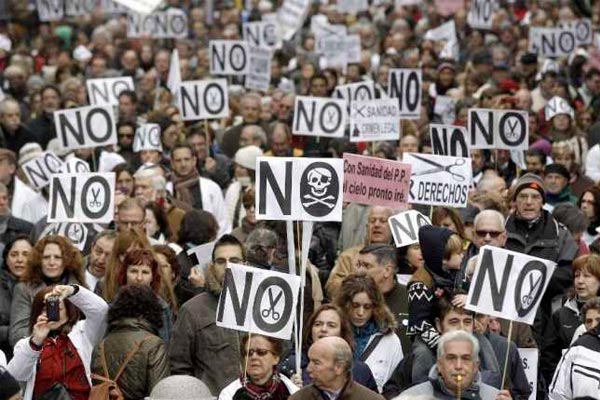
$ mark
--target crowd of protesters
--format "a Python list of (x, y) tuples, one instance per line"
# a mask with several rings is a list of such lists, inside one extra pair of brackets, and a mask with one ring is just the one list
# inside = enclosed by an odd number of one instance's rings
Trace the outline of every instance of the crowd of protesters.
[[(599, 49), (600, 1), (560, 0), (489, 1), (494, 5), (490, 30), (474, 29), (468, 21), (469, 2), (444, 0), (410, 1), (372, 0), (363, 11), (344, 13), (335, 1), (311, 1), (297, 32), (272, 53), (270, 87), (265, 91), (246, 90), (243, 77), (228, 77), (229, 116), (208, 121), (184, 121), (169, 80), (173, 50), (178, 52), (181, 81), (210, 79), (210, 40), (243, 40), (242, 25), (278, 11), (284, 1), (235, 1), (165, 0), (159, 9), (181, 8), (189, 18), (187, 39), (128, 38), (126, 13), (108, 13), (102, 0), (89, 15), (40, 22), (36, 1), (5, 0), (0, 9), (0, 251), (0, 399), (99, 399), (119, 395), (126, 399), (454, 399), (600, 399), (600, 236), (600, 53)], [(432, 225), (419, 229), (419, 243), (396, 248), (387, 219), (401, 210), (344, 202), (342, 222), (315, 222), (310, 243), (303, 301), (303, 337), (300, 343), (216, 326), (216, 314), (228, 262), (287, 273), (289, 247), (300, 251), (298, 240), (288, 246), (285, 221), (256, 220), (255, 166), (258, 156), (341, 158), (346, 152), (402, 161), (406, 153), (432, 154), (429, 124), (443, 122), (465, 127), (472, 108), (521, 110), (529, 114), (528, 151), (469, 149), (473, 175), (466, 208), (414, 206), (431, 217)], [(422, 70), (422, 97), (418, 119), (402, 119), (399, 140), (353, 144), (347, 137), (334, 139), (292, 135), (295, 96), (331, 97), (337, 85), (373, 80), (378, 97), (386, 97), (390, 70), (415, 67)], [(487, 244), (555, 262), (556, 266), (532, 326), (469, 311), (464, 307), (480, 249)], [(80, 224), (77, 233), (48, 222), (49, 186), (37, 191), (21, 168), (47, 150), (65, 161), (77, 157), (93, 172), (115, 172), (116, 184), (114, 221), (109, 224)], [(61, 147), (54, 121), (55, 111), (88, 105), (87, 79), (131, 76), (136, 90), (121, 91), (115, 109), (117, 145), (70, 150)], [(558, 27), (584, 19), (591, 21), (593, 43), (580, 45), (570, 55), (552, 60), (531, 51), (529, 31), (533, 27)], [(360, 37), (360, 62), (333, 69), (326, 54), (318, 54), (310, 20), (318, 15)], [(136, 129), (147, 123), (159, 124), (162, 150), (133, 151)], [(518, 348), (538, 349), (537, 386), (531, 384)], [(427, 33), (453, 20), (457, 42), (429, 40)], [(207, 268), (197, 268), (187, 251), (214, 242)], [(454, 108), (440, 112), (441, 101), (451, 100)], [(558, 98), (562, 106), (549, 112), (548, 103)]]

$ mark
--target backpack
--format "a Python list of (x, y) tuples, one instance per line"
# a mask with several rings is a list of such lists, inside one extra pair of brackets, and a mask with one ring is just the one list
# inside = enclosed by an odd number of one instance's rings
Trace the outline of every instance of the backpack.
[(125, 368), (134, 356), (139, 350), (143, 342), (144, 342), (152, 336), (148, 335), (135, 345), (135, 346), (127, 355), (125, 359), (119, 368), (117, 373), (113, 379), (110, 378), (107, 365), (104, 348), (104, 340), (100, 343), (99, 350), (104, 376), (91, 373), (92, 379), (103, 382), (92, 386), (88, 399), (89, 400), (125, 400), (122, 392), (117, 383)]

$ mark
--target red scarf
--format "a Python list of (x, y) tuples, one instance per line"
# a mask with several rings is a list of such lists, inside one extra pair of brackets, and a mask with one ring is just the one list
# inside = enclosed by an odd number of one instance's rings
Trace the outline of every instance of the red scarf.
[(251, 382), (249, 378), (242, 375), (239, 378), (242, 383), (243, 387), (233, 396), (233, 400), (287, 400), (290, 394), (287, 388), (279, 376), (276, 370), (274, 368), (271, 378), (263, 385), (257, 385)]

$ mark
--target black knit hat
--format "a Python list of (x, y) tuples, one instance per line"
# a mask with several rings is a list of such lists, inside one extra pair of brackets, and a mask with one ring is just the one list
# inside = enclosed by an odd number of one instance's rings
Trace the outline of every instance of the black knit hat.
[(545, 202), (545, 189), (544, 184), (542, 178), (535, 174), (531, 173), (527, 173), (519, 178), (515, 186), (514, 197), (515, 199), (521, 190), (528, 189), (533, 189), (539, 192), (544, 200)]
[(18, 382), (12, 376), (7, 370), (0, 366), (0, 400), (7, 400), (17, 394), (21, 389)]
[(556, 163), (548, 165), (544, 168), (544, 175), (546, 175), (552, 173), (559, 174), (566, 178), (568, 181), (570, 178), (570, 174), (567, 168), (560, 164)]

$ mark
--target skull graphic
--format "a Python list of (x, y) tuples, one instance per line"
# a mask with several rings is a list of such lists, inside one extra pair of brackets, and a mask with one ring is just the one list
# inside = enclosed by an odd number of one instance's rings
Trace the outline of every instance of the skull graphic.
[(313, 195), (317, 197), (321, 197), (325, 195), (330, 184), (331, 184), (332, 176), (331, 172), (327, 169), (323, 168), (315, 168), (310, 170), (307, 177), (308, 179), (308, 185), (310, 186), (310, 190)]

